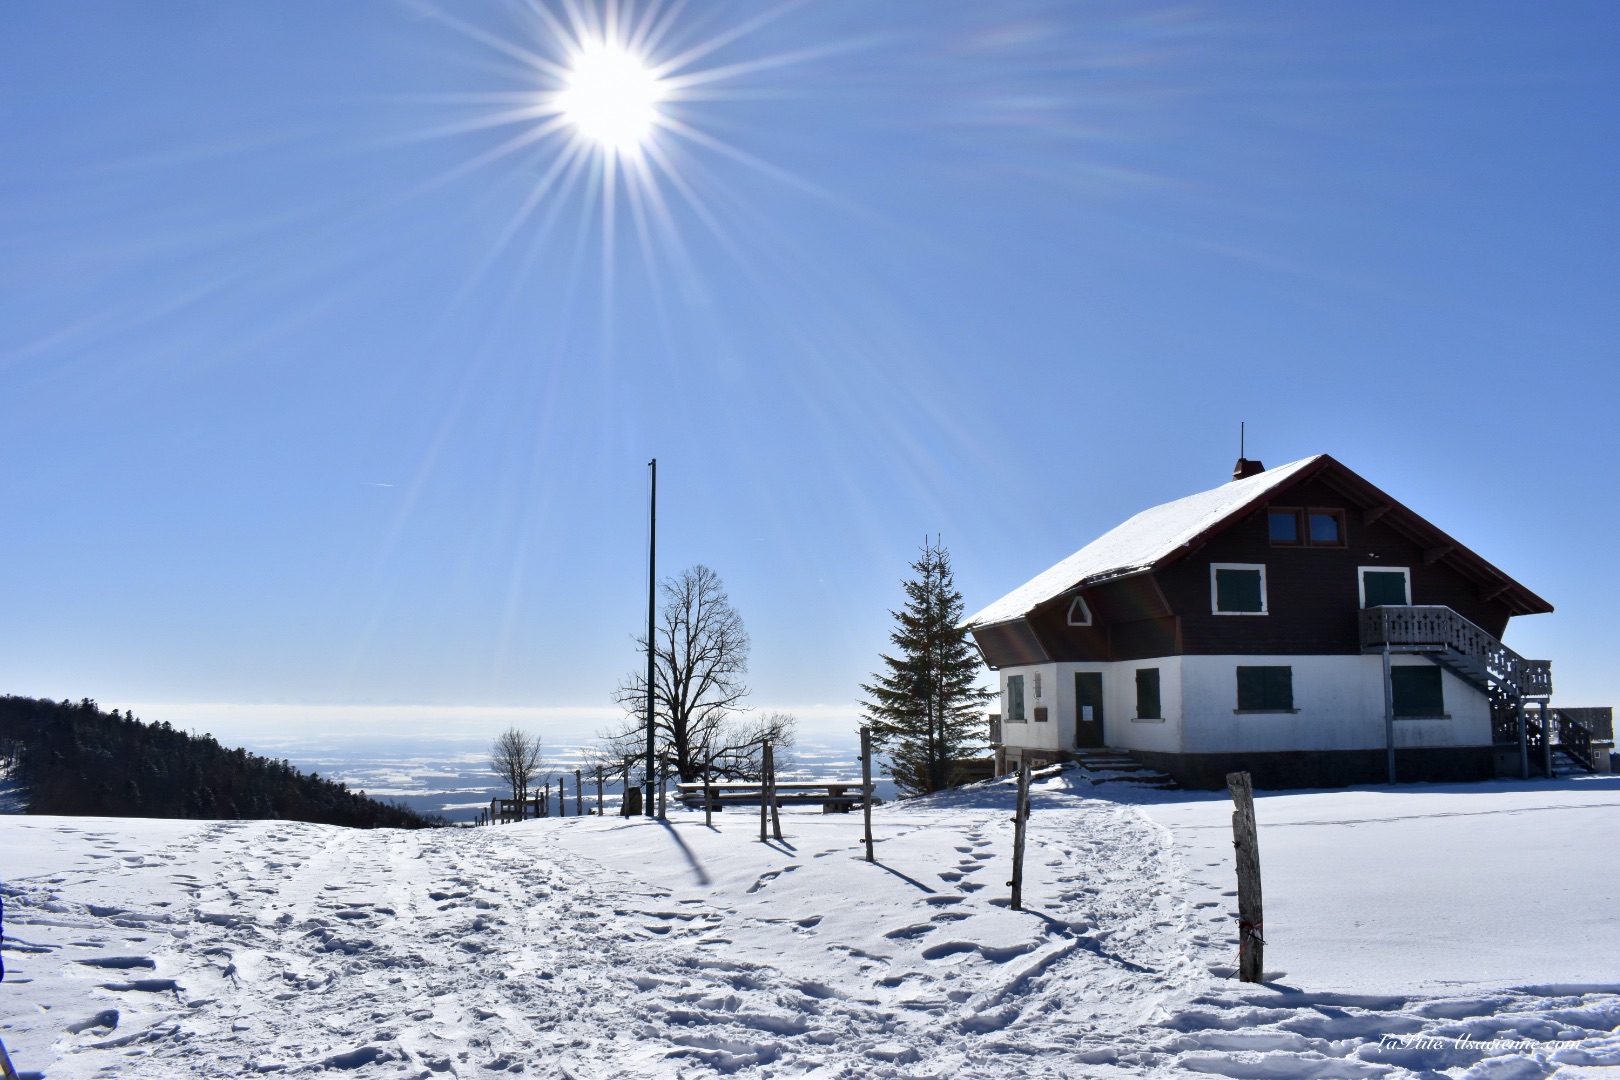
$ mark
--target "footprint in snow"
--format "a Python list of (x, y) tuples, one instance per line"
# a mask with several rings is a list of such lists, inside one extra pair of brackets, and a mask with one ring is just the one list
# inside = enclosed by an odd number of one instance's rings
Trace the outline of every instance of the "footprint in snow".
[(790, 872), (799, 868), (797, 865), (788, 865), (780, 871), (769, 871), (759, 877), (754, 884), (747, 889), (747, 893), (755, 893), (783, 874)]

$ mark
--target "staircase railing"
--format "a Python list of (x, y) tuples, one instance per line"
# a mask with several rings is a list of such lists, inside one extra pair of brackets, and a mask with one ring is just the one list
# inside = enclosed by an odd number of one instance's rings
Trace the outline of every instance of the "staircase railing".
[(1566, 754), (1573, 758), (1591, 772), (1596, 771), (1593, 732), (1581, 721), (1559, 710), (1551, 710), (1556, 724), (1558, 742)]
[(1363, 649), (1378, 649), (1387, 645), (1402, 652), (1454, 652), (1466, 668), (1476, 671), (1485, 688), (1503, 697), (1544, 699), (1552, 694), (1550, 662), (1526, 659), (1451, 608), (1441, 605), (1388, 605), (1363, 609), (1360, 614), (1360, 635)]

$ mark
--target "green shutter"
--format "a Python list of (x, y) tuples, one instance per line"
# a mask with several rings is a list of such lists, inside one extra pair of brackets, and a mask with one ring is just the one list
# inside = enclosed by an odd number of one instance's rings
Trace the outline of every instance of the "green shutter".
[(1291, 667), (1285, 666), (1237, 666), (1238, 711), (1285, 711), (1293, 709)]
[(1024, 708), (1024, 676), (1008, 676), (1008, 709), (1009, 719), (1016, 721), (1026, 720)]
[(1364, 606), (1369, 608), (1386, 605), (1402, 606), (1410, 603), (1407, 594), (1407, 575), (1401, 571), (1386, 571), (1366, 570), (1362, 572), (1365, 601)]
[(1160, 674), (1157, 668), (1150, 669), (1139, 669), (1135, 672), (1137, 695), (1137, 717), (1143, 719), (1162, 719), (1160, 696)]
[(1260, 569), (1233, 569), (1219, 568), (1215, 570), (1216, 580), (1216, 611), (1224, 613), (1257, 613), (1263, 611), (1261, 577)]
[(1399, 717), (1441, 717), (1444, 713), (1441, 672), (1440, 668), (1427, 666), (1399, 666), (1391, 668), (1394, 716)]

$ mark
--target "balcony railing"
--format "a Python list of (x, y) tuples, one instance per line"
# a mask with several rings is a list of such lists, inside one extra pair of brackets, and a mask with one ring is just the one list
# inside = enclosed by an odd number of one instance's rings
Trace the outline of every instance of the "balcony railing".
[(1550, 661), (1527, 660), (1449, 607), (1438, 605), (1390, 605), (1363, 609), (1360, 614), (1360, 634), (1362, 649), (1375, 652), (1387, 646), (1394, 651), (1431, 654), (1444, 666), (1501, 697), (1519, 699), (1545, 699), (1552, 693)]

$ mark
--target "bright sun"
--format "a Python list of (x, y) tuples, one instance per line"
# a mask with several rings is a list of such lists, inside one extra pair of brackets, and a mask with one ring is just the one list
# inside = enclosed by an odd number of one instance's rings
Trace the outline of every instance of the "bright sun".
[(634, 150), (646, 139), (658, 118), (657, 104), (664, 97), (665, 87), (641, 59), (619, 46), (605, 43), (593, 43), (585, 46), (575, 59), (557, 103), (562, 114), (583, 136), (605, 148), (623, 152)]

